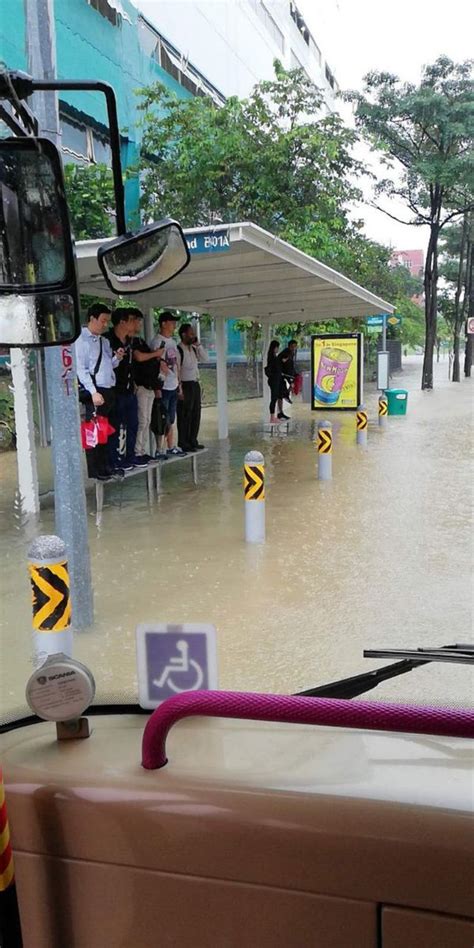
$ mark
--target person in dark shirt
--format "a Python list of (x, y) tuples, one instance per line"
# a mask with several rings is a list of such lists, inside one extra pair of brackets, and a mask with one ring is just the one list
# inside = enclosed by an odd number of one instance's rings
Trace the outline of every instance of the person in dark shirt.
[(265, 371), (270, 389), (270, 424), (277, 424), (278, 420), (275, 413), (278, 401), (281, 410), (280, 394), (282, 377), (281, 365), (278, 357), (279, 341), (274, 339), (270, 344), (268, 351)]
[(115, 405), (110, 417), (111, 424), (116, 430), (109, 440), (108, 444), (110, 465), (116, 470), (129, 471), (135, 467), (147, 462), (135, 455), (135, 447), (138, 425), (138, 410), (134, 376), (134, 341), (141, 329), (143, 315), (138, 308), (131, 306), (124, 306), (116, 309), (112, 315), (112, 327), (107, 335), (113, 352), (119, 349), (124, 349), (124, 356), (116, 370)]
[[(285, 400), (291, 403), (291, 393), (296, 375), (295, 358), (296, 360), (297, 343), (295, 340), (291, 340), (286, 348), (279, 354), (278, 359), (280, 364), (281, 372), (280, 397), (281, 403)], [(281, 404), (278, 414), (279, 419), (288, 420), (289, 416), (285, 415)]]

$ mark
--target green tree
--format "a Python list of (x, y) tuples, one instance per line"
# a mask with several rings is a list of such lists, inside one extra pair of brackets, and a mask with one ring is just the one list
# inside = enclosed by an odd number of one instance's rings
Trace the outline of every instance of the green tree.
[(301, 70), (287, 72), (276, 60), (274, 80), (259, 83), (246, 101), (232, 97), (219, 109), (207, 98), (197, 97), (183, 101), (159, 83), (143, 91), (140, 106), (144, 115), (144, 127), (140, 165), (143, 172), (142, 200), (145, 217), (157, 219), (165, 214), (172, 214), (186, 226), (206, 225), (219, 221), (227, 222), (249, 220), (283, 237), (294, 231), (301, 232), (316, 221), (321, 221), (321, 234), (342, 233), (348, 225), (345, 207), (360, 194), (351, 177), (361, 169), (351, 154), (355, 134), (345, 126), (337, 114), (321, 116), (322, 96)]
[[(472, 306), (473, 245), (474, 229), (473, 215), (466, 213), (461, 222), (451, 225), (444, 230), (440, 243), (440, 273), (448, 285), (448, 289), (444, 292), (440, 301), (440, 308), (451, 329), (453, 344), (453, 362), (452, 381), (459, 382), (461, 377), (460, 364), (460, 342), (461, 332), (468, 312), (470, 301)], [(467, 336), (466, 347), (465, 374), (470, 375), (471, 362), (470, 351), (471, 342)]]
[(365, 77), (363, 93), (351, 92), (346, 97), (357, 104), (356, 125), (380, 154), (383, 163), (393, 172), (392, 177), (379, 181), (375, 193), (404, 201), (410, 213), (410, 220), (402, 222), (429, 226), (430, 231), (424, 275), (425, 309), (425, 351), (422, 375), (422, 389), (433, 388), (433, 352), (436, 339), (438, 271), (438, 241), (443, 228), (451, 221), (461, 216), (472, 207), (474, 108), (474, 91), (471, 76), (471, 62), (456, 64), (446, 57), (441, 57), (432, 65), (425, 67), (420, 84), (404, 83), (397, 77), (388, 73), (372, 72)]
[(105, 165), (99, 164), (85, 166), (73, 164), (68, 164), (65, 168), (65, 186), (73, 233), (77, 240), (92, 239), (112, 235), (114, 228), (112, 217), (114, 212), (115, 202), (112, 173)]

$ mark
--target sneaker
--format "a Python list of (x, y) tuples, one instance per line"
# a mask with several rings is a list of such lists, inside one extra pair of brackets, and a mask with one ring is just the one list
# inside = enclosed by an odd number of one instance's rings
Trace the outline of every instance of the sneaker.
[(168, 449), (167, 454), (168, 457), (178, 456), (182, 457), (186, 456), (187, 452), (184, 452), (181, 448), (177, 447), (173, 447), (175, 448)]
[(95, 475), (95, 479), (102, 482), (111, 480), (113, 476), (113, 475), (106, 473), (101, 473), (103, 474), (99, 474)]
[(121, 470), (124, 474), (125, 473), (132, 471), (134, 466), (132, 463), (126, 461), (122, 461), (117, 464), (115, 468), (114, 473), (120, 472)]
[(290, 417), (281, 412), (282, 413), (279, 413), (277, 417), (281, 420), (290, 420)]
[(192, 446), (192, 451), (204, 450), (205, 448), (205, 446), (199, 443), (196, 443), (196, 444)]
[(168, 459), (168, 455), (165, 453), (156, 452), (154, 460), (161, 461), (165, 461)]
[(151, 459), (146, 454), (142, 456), (135, 456), (131, 461), (133, 467), (140, 467), (147, 466)]

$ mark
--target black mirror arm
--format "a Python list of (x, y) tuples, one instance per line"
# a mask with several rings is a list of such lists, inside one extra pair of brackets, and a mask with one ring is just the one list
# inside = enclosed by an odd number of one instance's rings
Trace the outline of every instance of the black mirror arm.
[(127, 232), (125, 212), (125, 197), (120, 152), (120, 138), (116, 100), (113, 88), (107, 83), (102, 82), (84, 81), (37, 80), (31, 79), (31, 92), (40, 91), (97, 91), (103, 93), (106, 99), (112, 155), (112, 168), (114, 185), (116, 209), (116, 227), (118, 236), (123, 236)]

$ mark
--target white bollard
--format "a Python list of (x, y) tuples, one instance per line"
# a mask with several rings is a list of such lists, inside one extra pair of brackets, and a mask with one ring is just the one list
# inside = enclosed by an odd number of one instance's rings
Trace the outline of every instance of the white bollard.
[(318, 422), (318, 438), (317, 442), (318, 454), (318, 479), (323, 480), (328, 480), (332, 479), (332, 424), (327, 420)]
[(36, 668), (42, 665), (50, 655), (61, 653), (71, 657), (73, 636), (71, 625), (71, 613), (70, 584), (65, 544), (59, 537), (52, 535), (38, 537), (31, 545), (28, 552), (29, 571), (32, 588), (33, 630), (33, 647), (34, 651), (33, 662)]
[(367, 438), (368, 418), (367, 413), (362, 405), (358, 410), (356, 416), (356, 436), (357, 444), (365, 446), (367, 445)]
[(378, 419), (379, 427), (383, 428), (387, 427), (388, 406), (388, 402), (386, 396), (380, 396), (379, 398)]
[(264, 476), (264, 457), (259, 451), (251, 451), (245, 455), (244, 464), (244, 494), (245, 516), (245, 538), (247, 543), (265, 543), (265, 499)]

